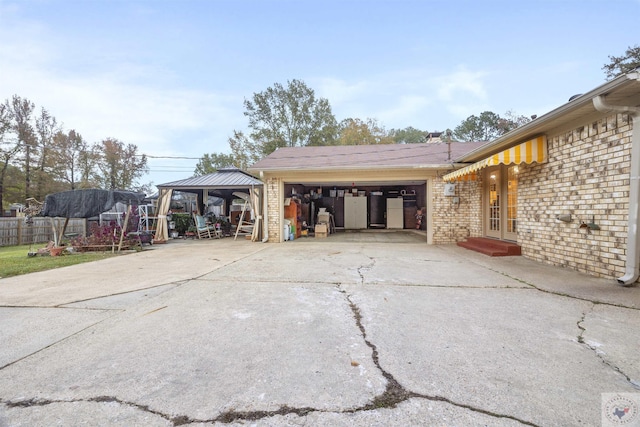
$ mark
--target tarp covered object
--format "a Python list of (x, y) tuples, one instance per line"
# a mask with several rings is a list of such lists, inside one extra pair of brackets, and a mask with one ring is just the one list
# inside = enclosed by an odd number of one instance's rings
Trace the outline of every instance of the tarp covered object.
[(76, 218), (91, 218), (109, 210), (118, 202), (137, 205), (141, 203), (145, 198), (145, 194), (126, 191), (93, 189), (84, 189), (82, 190), (74, 190), (51, 194), (46, 196), (42, 212), (42, 216), (51, 217)]

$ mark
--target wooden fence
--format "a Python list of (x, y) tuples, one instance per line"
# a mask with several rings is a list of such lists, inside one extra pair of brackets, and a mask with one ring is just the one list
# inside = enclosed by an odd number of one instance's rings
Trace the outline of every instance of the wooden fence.
[[(66, 219), (60, 218), (33, 217), (33, 225), (25, 224), (25, 217), (2, 217), (0, 220), (0, 246), (9, 246), (36, 243), (44, 243), (53, 240), (52, 219), (55, 223), (59, 229)], [(86, 235), (87, 223), (86, 219), (70, 219), (65, 232), (66, 235), (78, 234), (82, 235)]]

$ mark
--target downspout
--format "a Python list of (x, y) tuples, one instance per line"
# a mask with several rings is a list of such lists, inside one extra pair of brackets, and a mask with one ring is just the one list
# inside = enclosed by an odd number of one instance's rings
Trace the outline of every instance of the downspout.
[(263, 201), (262, 224), (264, 232), (264, 236), (262, 242), (264, 243), (268, 242), (269, 238), (268, 229), (268, 218), (267, 214), (268, 210), (267, 195), (263, 184), (263, 190), (262, 195)]
[(640, 227), (640, 208), (639, 204), (640, 194), (640, 107), (610, 105), (606, 103), (603, 96), (599, 95), (593, 98), (594, 107), (601, 112), (606, 112), (627, 113), (632, 117), (633, 123), (633, 128), (631, 140), (632, 148), (631, 147), (630, 173), (628, 228), (625, 275), (617, 279), (618, 283), (623, 286), (631, 286), (637, 281), (640, 275), (640, 268), (638, 259), (640, 252), (640, 241), (638, 238), (638, 231)]

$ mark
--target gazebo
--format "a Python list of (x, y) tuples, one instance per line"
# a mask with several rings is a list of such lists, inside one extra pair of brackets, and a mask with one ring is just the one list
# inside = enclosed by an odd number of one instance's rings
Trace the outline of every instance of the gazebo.
[(258, 240), (261, 227), (260, 223), (263, 219), (263, 183), (255, 177), (237, 168), (222, 168), (213, 173), (202, 176), (196, 176), (189, 178), (157, 185), (159, 192), (157, 210), (158, 224), (155, 237), (155, 242), (166, 242), (168, 238), (167, 214), (169, 210), (173, 191), (177, 191), (196, 194), (198, 214), (204, 213), (208, 196), (215, 196), (225, 200), (226, 210), (230, 208), (230, 201), (239, 198), (233, 193), (244, 193), (250, 201), (254, 212), (255, 222), (251, 238), (252, 242)]

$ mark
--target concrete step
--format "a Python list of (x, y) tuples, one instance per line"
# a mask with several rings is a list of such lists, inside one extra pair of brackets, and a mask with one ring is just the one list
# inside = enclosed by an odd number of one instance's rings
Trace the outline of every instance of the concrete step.
[(521, 255), (521, 247), (515, 243), (482, 237), (470, 237), (465, 241), (456, 243), (457, 245), (467, 249), (482, 253), (489, 256), (517, 256)]

